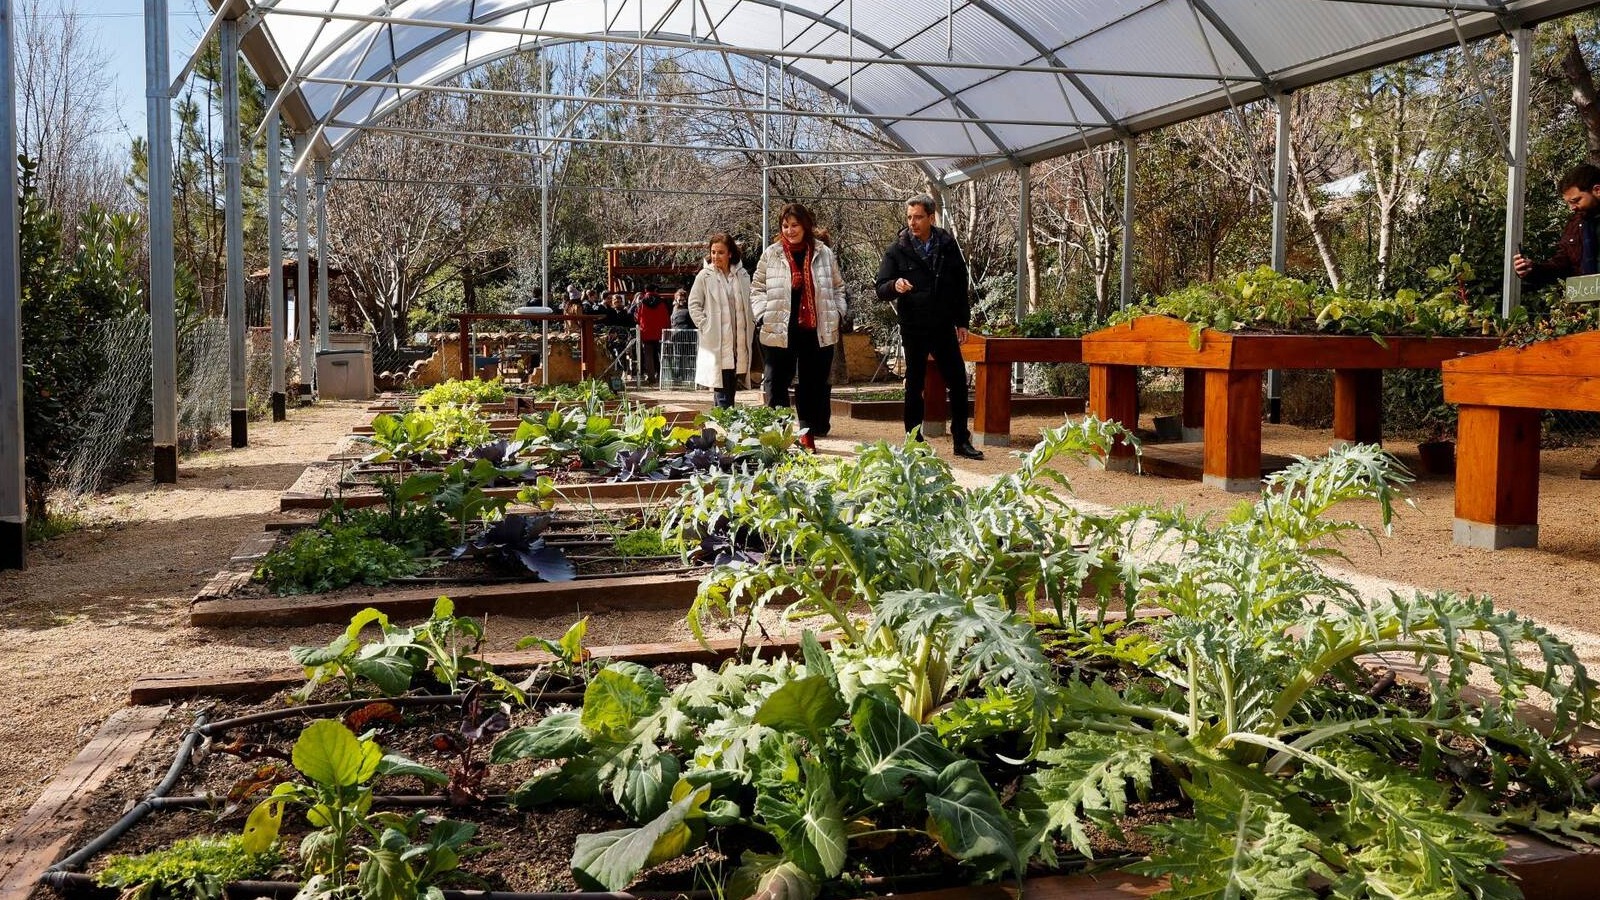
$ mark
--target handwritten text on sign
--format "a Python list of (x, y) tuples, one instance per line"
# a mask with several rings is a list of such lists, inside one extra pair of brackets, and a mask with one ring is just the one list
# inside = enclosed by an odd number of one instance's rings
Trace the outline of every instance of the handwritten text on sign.
[(1589, 303), (1600, 302), (1600, 274), (1567, 278), (1564, 282), (1564, 300), (1568, 303)]

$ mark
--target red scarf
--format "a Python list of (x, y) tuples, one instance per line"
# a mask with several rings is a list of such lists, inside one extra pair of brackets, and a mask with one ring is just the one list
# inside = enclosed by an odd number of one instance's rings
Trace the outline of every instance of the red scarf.
[[(815, 292), (812, 269), (812, 256), (815, 246), (810, 242), (791, 244), (785, 239), (779, 238), (791, 267), (791, 291), (800, 291), (800, 301), (797, 319), (798, 327), (813, 330), (817, 328)], [(794, 253), (803, 251), (802, 264), (794, 266)]]

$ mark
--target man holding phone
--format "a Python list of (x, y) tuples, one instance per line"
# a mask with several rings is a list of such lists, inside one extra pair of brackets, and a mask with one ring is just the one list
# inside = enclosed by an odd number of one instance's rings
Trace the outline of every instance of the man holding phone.
[[(1538, 287), (1563, 278), (1600, 273), (1600, 167), (1586, 163), (1573, 167), (1559, 182), (1558, 191), (1571, 213), (1553, 256), (1541, 262), (1530, 260), (1519, 251), (1512, 259), (1513, 270), (1530, 287)], [(1595, 464), (1580, 473), (1580, 479), (1600, 480), (1600, 459)]]

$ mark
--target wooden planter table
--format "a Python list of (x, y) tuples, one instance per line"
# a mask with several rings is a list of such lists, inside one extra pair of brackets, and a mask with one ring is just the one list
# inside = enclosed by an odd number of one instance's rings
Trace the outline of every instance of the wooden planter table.
[[(961, 345), (962, 359), (975, 364), (974, 393), (971, 430), (974, 444), (994, 446), (1008, 446), (1012, 403), (1011, 384), (1011, 368), (1014, 363), (1076, 363), (1081, 361), (1081, 338), (1060, 338), (992, 337), (969, 332), (968, 340)], [(943, 434), (949, 414), (947, 387), (930, 357), (924, 389), (924, 434), (931, 437)]]
[(1446, 363), (1443, 368), (1445, 401), (1459, 405), (1453, 541), (1458, 545), (1488, 549), (1536, 546), (1538, 537), (1539, 451), (1542, 410), (1553, 409), (1600, 412), (1600, 332), (1586, 332), (1518, 348), (1508, 348)]
[[(1438, 369), (1444, 361), (1497, 348), (1498, 338), (1389, 336), (1382, 339), (1353, 335), (1237, 333), (1202, 329), (1198, 349), (1192, 343), (1193, 327), (1187, 322), (1166, 316), (1145, 316), (1082, 337), (1082, 361), (1089, 366), (1089, 412), (1134, 428), (1138, 415), (1137, 370), (1141, 365), (1185, 369), (1184, 426), (1203, 425), (1203, 483), (1232, 492), (1257, 491), (1261, 476), (1262, 373), (1274, 369), (1332, 369), (1334, 374), (1334, 432), (1340, 441), (1378, 443), (1382, 436), (1382, 370), (1401, 368)], [(1131, 447), (1119, 442), (1105, 462), (1108, 468), (1132, 470), (1135, 464)]]

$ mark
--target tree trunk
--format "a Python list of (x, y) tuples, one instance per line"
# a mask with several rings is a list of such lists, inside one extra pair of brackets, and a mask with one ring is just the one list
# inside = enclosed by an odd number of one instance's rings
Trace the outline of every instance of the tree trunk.
[(1593, 164), (1600, 164), (1600, 98), (1590, 69), (1583, 56), (1576, 33), (1570, 30), (1567, 35), (1567, 50), (1561, 61), (1561, 68), (1572, 89), (1572, 99), (1585, 128), (1586, 145), (1588, 150), (1587, 161)]

